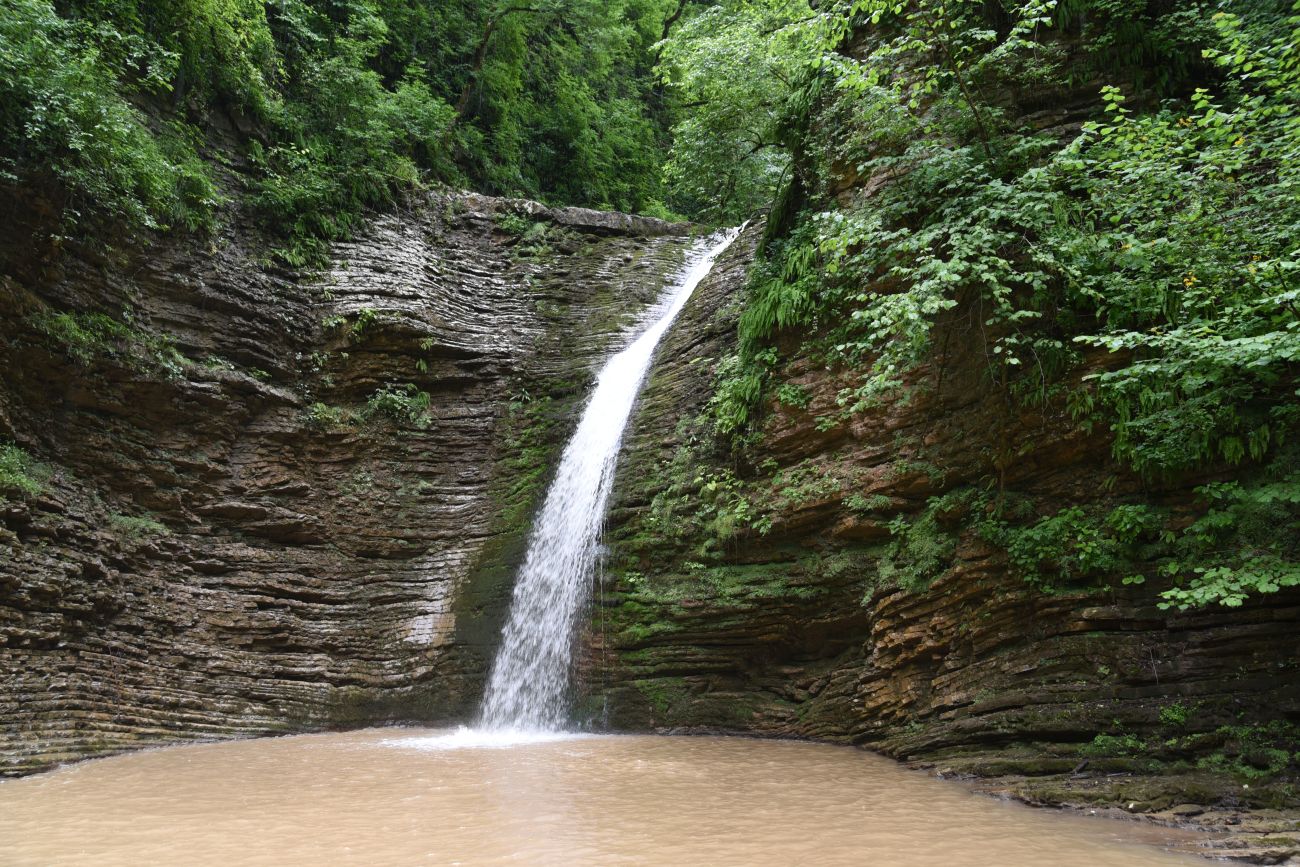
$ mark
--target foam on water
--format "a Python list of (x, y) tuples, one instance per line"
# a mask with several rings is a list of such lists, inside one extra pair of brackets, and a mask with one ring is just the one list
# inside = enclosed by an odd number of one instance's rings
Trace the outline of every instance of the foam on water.
[(575, 732), (510, 729), (488, 729), (461, 726), (449, 733), (388, 739), (382, 742), (384, 746), (428, 751), (507, 748), (581, 739), (595, 736), (590, 734)]

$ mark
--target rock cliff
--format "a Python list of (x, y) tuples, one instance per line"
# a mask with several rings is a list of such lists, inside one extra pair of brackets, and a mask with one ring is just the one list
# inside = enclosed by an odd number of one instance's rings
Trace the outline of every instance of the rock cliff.
[[(1143, 498), (1176, 508), (1190, 505), (1198, 478), (1153, 488), (1113, 463), (1106, 432), (1081, 428), (1061, 406), (1033, 412), (1014, 405), (983, 374), (982, 337), (968, 310), (956, 309), (940, 326), (935, 357), (912, 375), (906, 394), (830, 427), (817, 419), (836, 415), (843, 376), (797, 358), (783, 374), (803, 395), (789, 403), (768, 397), (761, 432), (739, 455), (719, 448), (706, 410), (718, 362), (734, 349), (746, 264), (762, 231), (747, 230), (699, 291), (664, 344), (625, 443), (608, 531), (610, 556), (600, 605), (592, 616), (583, 671), (590, 718), (620, 729), (689, 732), (732, 731), (856, 743), (946, 774), (990, 778), (985, 788), (1046, 804), (1110, 805), (1179, 822), (1168, 810), (1188, 802), (1223, 808), (1201, 814), (1212, 827), (1241, 820), (1232, 809), (1295, 807), (1293, 781), (1282, 772), (1300, 708), (1300, 595), (1284, 592), (1237, 609), (1161, 610), (1156, 586), (1100, 582), (1045, 592), (1010, 574), (1006, 553), (981, 538), (959, 493), (984, 486), (1023, 498), (1048, 515), (1069, 504), (1111, 504)], [(1298, 851), (1294, 813), (1258, 821), (1226, 844), (1239, 855), (1268, 860)]]
[[(6, 490), (0, 512), (0, 773), (15, 774), (153, 743), (406, 721), (465, 721), (474, 711), (534, 507), (596, 365), (678, 264), (691, 240), (684, 225), (474, 196), (429, 196), (336, 249), (331, 270), (308, 279), (258, 261), (258, 240), (232, 231), (208, 244), (162, 240), (143, 250), (12, 246), (3, 251), (0, 436), (31, 488)], [(1294, 805), (1292, 782), (1270, 771), (1300, 709), (1300, 596), (1282, 593), (1239, 609), (1180, 613), (1156, 607), (1158, 587), (1102, 584), (1043, 592), (1009, 573), (1005, 554), (974, 531), (965, 490), (992, 485), (1042, 509), (1149, 498), (1177, 510), (1201, 478), (1152, 487), (1114, 465), (1105, 433), (1083, 429), (1058, 407), (1030, 411), (1013, 405), (983, 376), (981, 337), (961, 308), (941, 322), (934, 359), (914, 372), (906, 396), (831, 425), (842, 375), (797, 359), (783, 373), (801, 397), (766, 403), (762, 434), (739, 455), (719, 447), (706, 412), (718, 363), (733, 349), (746, 275), (762, 230), (753, 226), (720, 260), (665, 341), (625, 443), (608, 531), (608, 558), (580, 665), (586, 718), (612, 729), (739, 732), (860, 744), (944, 773), (989, 777), (988, 786), (1039, 803), (1112, 804), (1173, 819), (1209, 805), (1257, 809)], [(1284, 818), (1253, 823), (1243, 853), (1261, 859), (1296, 849)]]
[[(688, 227), (637, 217), (470, 196), (430, 195), (337, 248), (329, 272), (308, 278), (259, 261), (264, 244), (233, 228), (207, 242), (159, 239), (146, 248), (32, 245), (42, 234), (16, 219), (0, 271), (0, 445), (28, 488), (0, 494), (0, 774), (25, 773), (64, 760), (161, 742), (297, 731), (396, 720), (464, 720), (474, 712), (534, 503), (597, 362), (683, 259)], [(10, 211), (22, 217), (40, 214), (30, 203), (14, 202)]]

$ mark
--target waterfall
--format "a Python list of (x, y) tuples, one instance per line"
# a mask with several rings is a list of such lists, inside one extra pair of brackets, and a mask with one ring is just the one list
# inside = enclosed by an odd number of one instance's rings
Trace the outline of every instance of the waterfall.
[(565, 447), (560, 464), (530, 537), (527, 552), (517, 578), (510, 613), (482, 704), (482, 726), (493, 730), (559, 731), (568, 718), (568, 697), (577, 620), (587, 601), (599, 548), (599, 540), (622, 436), (658, 343), (716, 259), (736, 237), (738, 229), (700, 243), (689, 256), (683, 274), (665, 290), (643, 321), (645, 329), (624, 349), (604, 363), (575, 433)]

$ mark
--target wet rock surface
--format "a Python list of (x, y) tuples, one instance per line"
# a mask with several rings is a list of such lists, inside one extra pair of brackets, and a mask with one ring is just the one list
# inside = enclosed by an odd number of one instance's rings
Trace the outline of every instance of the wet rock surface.
[(0, 514), (0, 775), (30, 772), (60, 761), (178, 739), (253, 735), (403, 720), (464, 720), (474, 713), (531, 511), (595, 368), (682, 260), (691, 239), (684, 225), (475, 196), (430, 195), (405, 213), (378, 218), (357, 240), (337, 246), (329, 272), (312, 279), (260, 262), (257, 241), (231, 231), (211, 241), (159, 241), (146, 250), (34, 250), (13, 240), (0, 283), (0, 439), (15, 443), (43, 465), (39, 493), (5, 492)]

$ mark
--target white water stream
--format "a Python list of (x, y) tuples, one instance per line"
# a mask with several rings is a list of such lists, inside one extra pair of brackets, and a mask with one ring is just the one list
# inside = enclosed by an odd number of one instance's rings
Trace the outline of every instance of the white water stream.
[(504, 734), (561, 731), (568, 720), (569, 690), (577, 619), (588, 600), (598, 554), (600, 536), (623, 433), (659, 342), (715, 260), (739, 234), (736, 229), (704, 242), (689, 255), (684, 273), (661, 296), (643, 321), (649, 322), (631, 344), (605, 362), (576, 431), (565, 448), (555, 477), (533, 528), (523, 565), (517, 577), (510, 613), (483, 701), (481, 723), (483, 729)]

